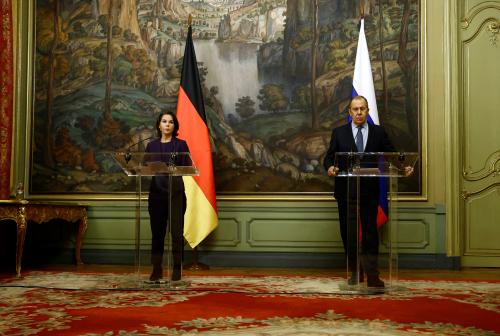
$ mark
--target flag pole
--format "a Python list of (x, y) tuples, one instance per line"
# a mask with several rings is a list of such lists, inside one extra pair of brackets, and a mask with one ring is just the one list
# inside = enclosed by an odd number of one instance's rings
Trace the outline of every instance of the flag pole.
[(186, 270), (194, 271), (207, 270), (211, 268), (207, 265), (203, 263), (199, 262), (198, 257), (198, 246), (195, 246), (192, 251), (193, 261), (183, 267)]
[[(198, 257), (198, 245), (194, 247), (192, 251), (193, 261), (189, 264), (183, 266), (183, 269), (189, 270), (191, 271), (208, 270), (209, 266), (203, 263), (199, 262)], [(192, 23), (192, 16), (193, 15), (189, 14), (188, 19), (188, 27), (191, 27)]]
[(363, 19), (365, 15), (365, 1), (363, 0), (361, 0), (359, 6), (359, 11), (360, 19)]

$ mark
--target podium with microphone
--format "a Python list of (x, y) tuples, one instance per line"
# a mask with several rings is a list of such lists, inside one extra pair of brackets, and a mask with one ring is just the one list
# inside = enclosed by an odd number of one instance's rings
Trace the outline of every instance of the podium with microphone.
[[(134, 255), (135, 273), (128, 284), (123, 285), (127, 287), (156, 287), (181, 288), (188, 285), (182, 281), (175, 281), (163, 280), (159, 282), (151, 283), (148, 279), (148, 274), (146, 270), (142, 270), (142, 266), (149, 264), (150, 248), (150, 232), (148, 214), (147, 188), (152, 177), (167, 179), (168, 183), (168, 206), (171, 210), (172, 200), (172, 177), (197, 176), (199, 172), (193, 161), (189, 152), (154, 152), (132, 151), (131, 148), (154, 137), (150, 137), (133, 144), (125, 151), (107, 152), (119, 166), (124, 174), (136, 180), (135, 202), (136, 206), (135, 227), (135, 251)], [(168, 229), (165, 247), (165, 257), (166, 279), (170, 279), (173, 268), (171, 230), (171, 211), (169, 211)]]

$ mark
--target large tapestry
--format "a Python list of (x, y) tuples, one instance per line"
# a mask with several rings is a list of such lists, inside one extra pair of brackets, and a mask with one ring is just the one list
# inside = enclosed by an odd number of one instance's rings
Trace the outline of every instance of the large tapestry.
[[(153, 136), (155, 116), (163, 109), (175, 111), (188, 17), (192, 16), (193, 35), (202, 83), (214, 158), (216, 189), (218, 194), (318, 194), (331, 192), (333, 181), (327, 177), (322, 165), (332, 128), (346, 122), (359, 29), (359, 0), (162, 0), (82, 1), (36, 0), (35, 85), (32, 140), (31, 193), (104, 193), (134, 190), (131, 178), (126, 176), (106, 152), (143, 149), (147, 138)], [(399, 150), (419, 153), (421, 142), (419, 103), (419, 0), (365, 1), (365, 28), (375, 83), (380, 121)], [(421, 170), (417, 167), (415, 176), (400, 184), (400, 192), (421, 195)]]
[(11, 193), (10, 184), (11, 151), (12, 145), (13, 115), (13, 44), (12, 5), (10, 0), (0, 0), (0, 32), (1, 30), (0, 39), (0, 199), (8, 199)]

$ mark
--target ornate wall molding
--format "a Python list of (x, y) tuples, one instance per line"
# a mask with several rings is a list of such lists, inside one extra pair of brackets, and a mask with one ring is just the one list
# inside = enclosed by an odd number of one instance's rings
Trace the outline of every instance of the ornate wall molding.
[(462, 264), (470, 266), (497, 267), (500, 263), (500, 255), (497, 237), (500, 232), (496, 220), (499, 213), (500, 179), (500, 153), (499, 144), (500, 134), (496, 131), (499, 118), (497, 106), (500, 102), (498, 92), (499, 76), (498, 78), (499, 63), (498, 34), (500, 30), (500, 1), (471, 0), (463, 2), (458, 1), (458, 10), (462, 25), (457, 29), (458, 59), (457, 69), (458, 103), (456, 113), (459, 119), (455, 126), (459, 133), (455, 149), (459, 155), (460, 179), (455, 185), (456, 194), (460, 199), (457, 210), (459, 214), (457, 221), (461, 234), (460, 251)]
[(469, 10), (461, 20), (462, 24), (462, 29), (467, 29), (478, 14), (486, 10), (491, 9), (495, 9), (500, 10), (500, 3), (499, 5), (497, 1), (487, 1), (470, 8)]
[(500, 29), (500, 22), (498, 21), (494, 21), (496, 22), (492, 22), (488, 23), (487, 28), (490, 33), (490, 42), (492, 46), (497, 46), (497, 34), (499, 33)]
[(489, 38), (491, 46), (496, 47), (497, 45), (497, 37), (500, 30), (500, 21), (493, 17), (487, 17), (485, 18), (481, 16), (487, 11), (490, 11), (491, 9), (500, 11), (500, 6), (497, 2), (489, 1), (475, 6), (471, 8), (461, 20), (462, 28), (464, 30), (471, 28), (472, 22), (478, 20), (483, 20), (479, 27), (470, 38), (474, 38), (485, 26), (489, 34)]
[(473, 171), (470, 169), (464, 169), (462, 173), (463, 178), (468, 181), (477, 181), (489, 177), (491, 174), (494, 178), (496, 175), (500, 175), (500, 151), (492, 154), (488, 157), (483, 168), (478, 171)]

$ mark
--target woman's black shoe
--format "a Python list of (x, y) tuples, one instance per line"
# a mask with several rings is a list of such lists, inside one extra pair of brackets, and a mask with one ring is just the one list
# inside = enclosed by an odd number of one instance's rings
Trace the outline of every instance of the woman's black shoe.
[(161, 266), (155, 266), (154, 265), (153, 270), (149, 278), (149, 280), (155, 282), (161, 279), (162, 279), (163, 275), (163, 270)]

